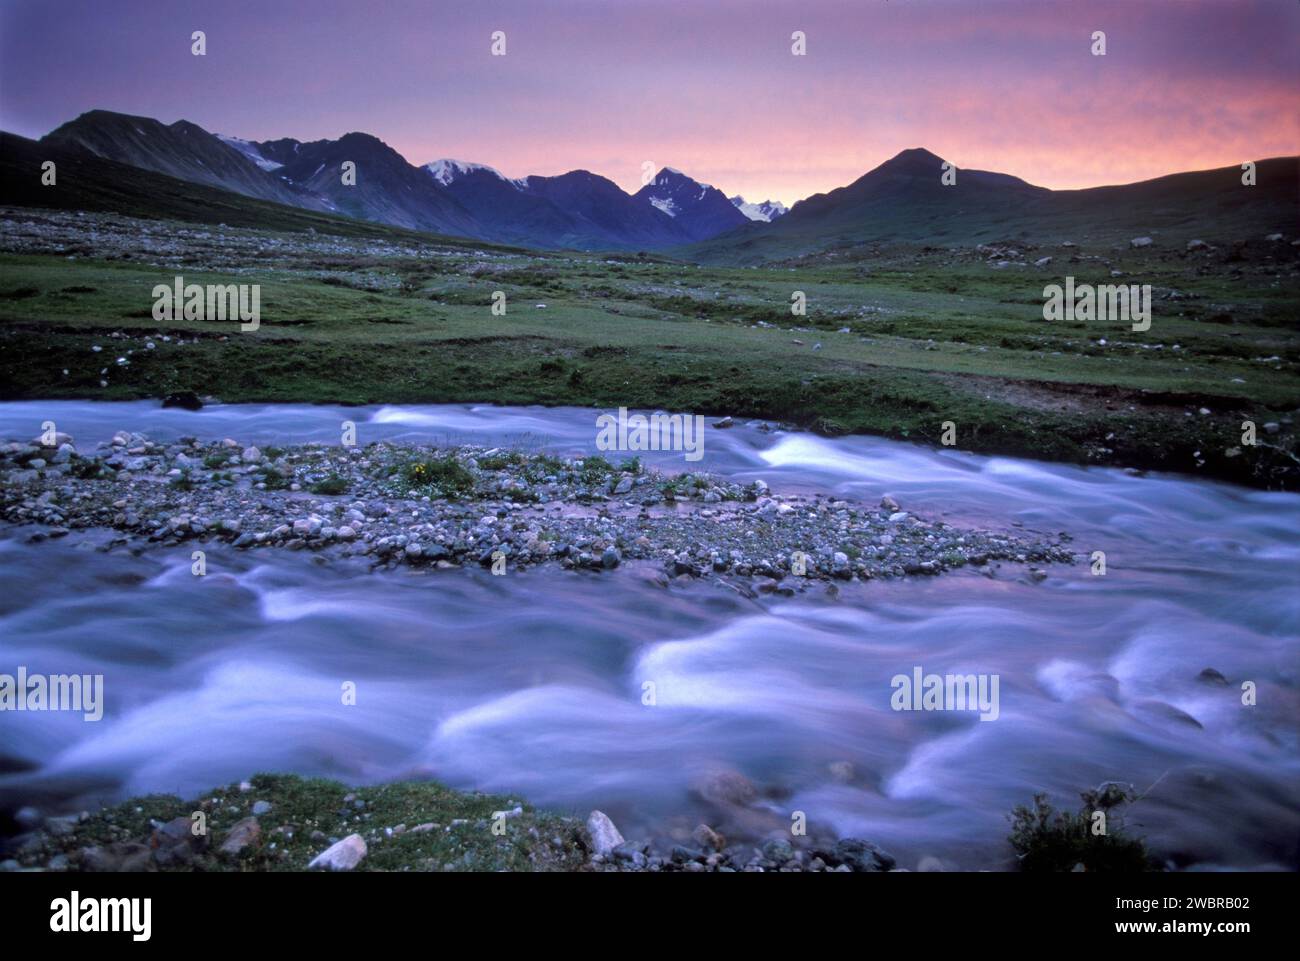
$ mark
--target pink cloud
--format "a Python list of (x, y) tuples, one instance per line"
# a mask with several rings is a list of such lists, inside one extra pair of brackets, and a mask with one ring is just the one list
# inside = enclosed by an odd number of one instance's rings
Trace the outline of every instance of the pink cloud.
[[(848, 183), (901, 149), (922, 145), (962, 166), (1001, 170), (1049, 187), (1086, 187), (1300, 151), (1300, 123), (1294, 97), (1300, 86), (1300, 5), (1259, 0), (1185, 0), (1175, 3), (912, 0), (667, 0), (495, 0), (456, 6), (397, 0), (376, 6), (332, 0), (255, 2), (15, 0), (0, 10), (0, 126), (31, 137), (93, 107), (194, 121), (210, 129), (256, 139), (287, 136), (310, 140), (362, 129), (381, 137), (415, 164), (446, 156), (489, 163), (512, 176), (585, 167), (635, 190), (643, 160), (675, 166), (728, 192), (789, 202)], [(188, 55), (189, 32), (208, 32), (210, 54), (201, 61)], [(508, 33), (508, 56), (490, 56), (490, 34), (498, 28)], [(808, 36), (808, 56), (790, 56), (790, 33), (799, 28)], [(1091, 56), (1091, 33), (1107, 31), (1107, 57)]]

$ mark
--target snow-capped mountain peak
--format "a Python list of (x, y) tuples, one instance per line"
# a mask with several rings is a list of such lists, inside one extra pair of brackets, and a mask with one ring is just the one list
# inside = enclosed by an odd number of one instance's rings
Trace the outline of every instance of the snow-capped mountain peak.
[(673, 187), (684, 183), (689, 186), (699, 188), (699, 199), (702, 199), (707, 191), (712, 189), (712, 185), (697, 181), (681, 171), (671, 167), (663, 167), (649, 185), (656, 187)]
[(424, 169), (439, 183), (445, 187), (455, 180), (470, 173), (479, 172), (486, 172), (502, 180), (522, 188), (526, 184), (520, 180), (511, 180), (507, 178), (494, 168), (487, 165), (450, 159), (440, 159), (424, 165)]
[(788, 212), (788, 208), (780, 202), (768, 200), (758, 203), (747, 203), (742, 196), (731, 197), (729, 201), (749, 219), (754, 221), (771, 222)]
[(673, 219), (680, 230), (691, 239), (712, 236), (745, 223), (744, 216), (731, 205), (723, 193), (711, 185), (702, 183), (672, 167), (662, 167), (654, 179), (647, 183), (634, 195), (636, 199)]

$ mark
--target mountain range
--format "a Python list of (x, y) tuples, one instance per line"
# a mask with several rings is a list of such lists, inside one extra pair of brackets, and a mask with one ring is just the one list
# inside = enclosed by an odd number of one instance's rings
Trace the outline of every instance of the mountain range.
[[(703, 262), (755, 264), (852, 247), (893, 243), (951, 246), (997, 241), (1114, 243), (1137, 234), (1163, 234), (1162, 242), (1293, 233), (1300, 216), (1300, 157), (1258, 160), (1255, 186), (1244, 186), (1240, 167), (1177, 174), (1129, 185), (1054, 192), (1002, 173), (959, 169), (952, 185), (942, 183), (942, 158), (921, 148), (906, 149), (845, 187), (807, 198), (789, 209), (770, 201), (751, 204), (667, 166), (633, 194), (589, 170), (512, 179), (483, 164), (445, 159), (414, 167), (383, 141), (365, 132), (310, 143), (288, 138), (258, 142), (213, 134), (186, 120), (171, 123), (94, 109), (35, 141), (6, 134), (0, 202), (27, 206), (75, 202), (130, 212), (137, 207), (157, 208), (159, 196), (191, 218), (210, 219), (177, 182), (301, 211), (238, 210), (236, 199), (208, 200), (205, 208), (220, 209), (227, 223), (265, 219), (298, 224), (342, 217), (427, 233), (533, 248), (657, 252)], [(82, 180), (61, 196), (28, 188), (26, 164), (36, 157), (58, 158), (81, 173)], [(355, 184), (344, 183), (343, 164), (355, 163)]]
[[(607, 249), (659, 249), (702, 241), (749, 222), (749, 217), (717, 190), (668, 167), (631, 196), (605, 177), (580, 169), (560, 175), (509, 179), (485, 165), (444, 159), (415, 167), (380, 139), (354, 131), (334, 140), (303, 142), (288, 138), (260, 142), (213, 134), (185, 120), (168, 125), (155, 120), (95, 109), (57, 128), (40, 141), (42, 145), (87, 151), (98, 157), (265, 200), (435, 233), (544, 248)], [(355, 164), (355, 183), (345, 183), (342, 171), (347, 160)]]

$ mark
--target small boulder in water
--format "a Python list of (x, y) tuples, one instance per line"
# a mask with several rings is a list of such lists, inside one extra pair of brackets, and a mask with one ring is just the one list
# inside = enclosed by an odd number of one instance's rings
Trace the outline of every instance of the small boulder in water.
[(1160, 722), (1170, 722), (1202, 730), (1203, 725), (1194, 717), (1171, 704), (1152, 699), (1137, 702), (1134, 706), (1136, 713), (1143, 715), (1149, 720)]
[(699, 824), (692, 833), (692, 840), (704, 850), (723, 851), (726, 846), (725, 838), (707, 825)]
[(723, 770), (710, 773), (694, 786), (696, 793), (705, 800), (711, 803), (724, 806), (734, 805), (745, 806), (754, 802), (758, 796), (758, 790), (750, 780), (738, 772)]
[(56, 449), (61, 448), (65, 445), (71, 445), (73, 441), (73, 437), (69, 434), (59, 431), (55, 431), (52, 438), (53, 444), (46, 445), (46, 440), (51, 439), (45, 434), (38, 435), (30, 442), (37, 446)]

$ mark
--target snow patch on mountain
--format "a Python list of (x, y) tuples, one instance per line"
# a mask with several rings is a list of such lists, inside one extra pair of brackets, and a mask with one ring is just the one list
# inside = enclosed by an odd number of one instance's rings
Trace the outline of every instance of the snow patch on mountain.
[(660, 198), (650, 197), (650, 203), (656, 208), (671, 217), (675, 217), (677, 213), (677, 209), (671, 198)]
[(216, 134), (220, 140), (237, 150), (264, 171), (273, 171), (283, 166), (283, 164), (265, 158), (254, 143), (240, 138)]
[(747, 203), (742, 196), (737, 196), (730, 198), (730, 202), (748, 218), (754, 221), (771, 222), (788, 212), (788, 208), (780, 202), (768, 200), (758, 203)]
[(439, 183), (445, 186), (450, 184), (455, 180), (467, 174), (474, 172), (486, 172), (520, 189), (525, 189), (527, 178), (517, 179), (511, 179), (507, 178), (494, 168), (487, 165), (450, 159), (440, 159), (424, 165), (424, 169)]

